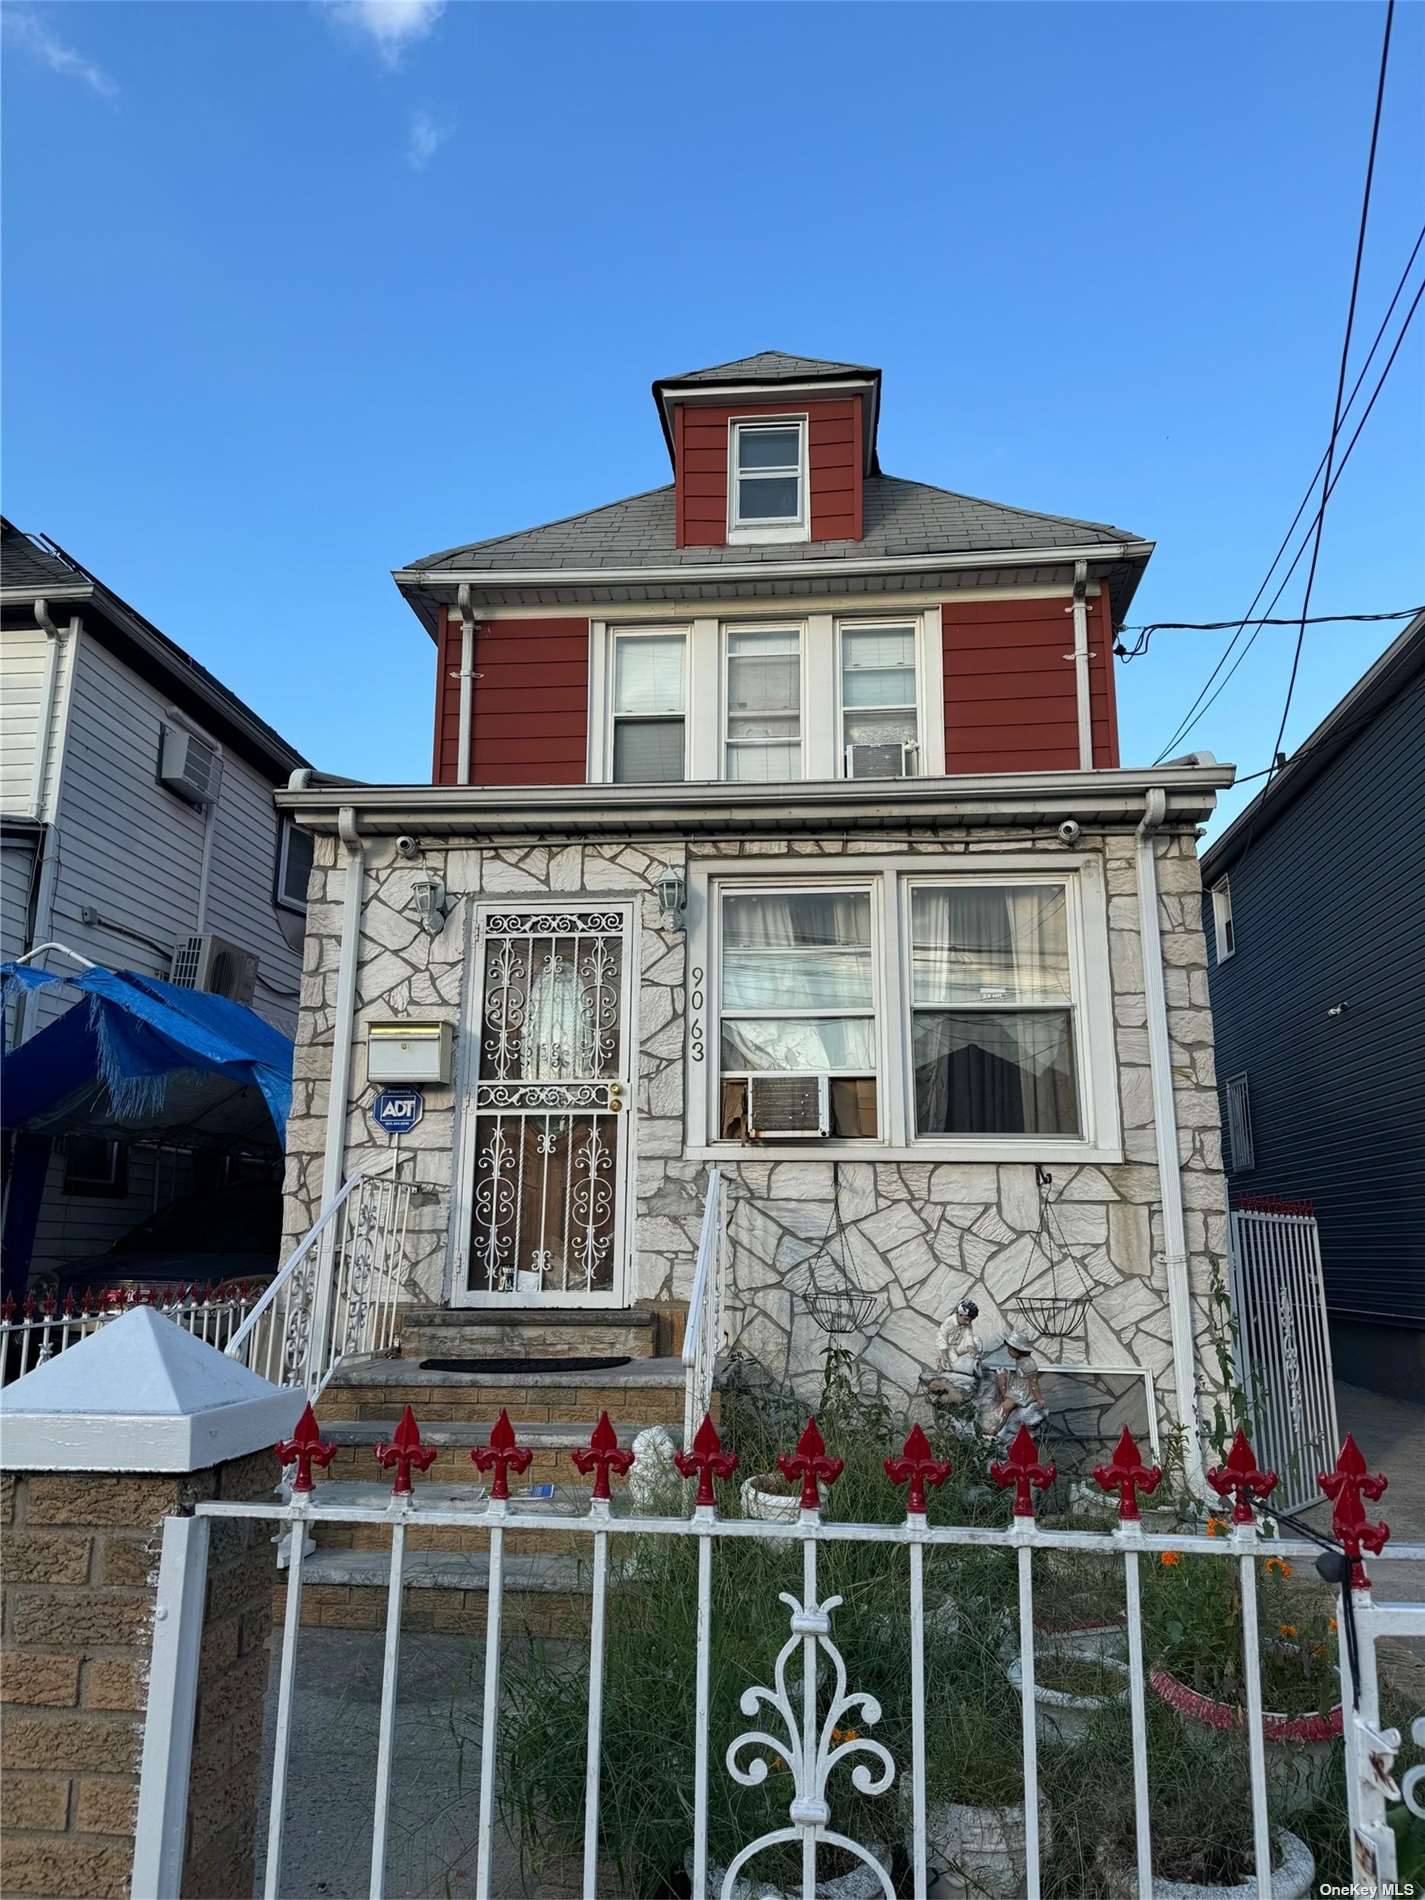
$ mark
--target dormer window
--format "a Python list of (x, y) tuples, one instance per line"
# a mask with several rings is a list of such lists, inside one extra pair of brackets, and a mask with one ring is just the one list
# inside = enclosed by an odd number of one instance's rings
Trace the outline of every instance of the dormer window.
[(806, 418), (778, 418), (766, 421), (733, 421), (730, 425), (728, 534), (731, 542), (806, 540), (809, 532), (806, 468)]

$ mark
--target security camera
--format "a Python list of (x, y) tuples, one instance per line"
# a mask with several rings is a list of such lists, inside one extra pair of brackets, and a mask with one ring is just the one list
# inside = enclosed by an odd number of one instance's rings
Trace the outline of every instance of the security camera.
[(402, 834), (397, 837), (395, 846), (397, 855), (406, 860), (415, 860), (420, 854), (420, 847), (416, 838), (408, 834)]
[(1072, 819), (1067, 819), (1058, 826), (1058, 835), (1061, 842), (1066, 846), (1075, 846), (1082, 836), (1081, 827), (1078, 822)]

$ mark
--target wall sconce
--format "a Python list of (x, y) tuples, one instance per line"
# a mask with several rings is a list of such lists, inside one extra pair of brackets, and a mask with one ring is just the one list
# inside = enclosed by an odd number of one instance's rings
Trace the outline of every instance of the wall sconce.
[(431, 935), (438, 935), (444, 926), (449, 910), (446, 888), (442, 880), (431, 875), (421, 875), (414, 879), (412, 886), (412, 897), (418, 920), (423, 928)]
[(670, 866), (657, 879), (656, 890), (661, 913), (660, 922), (664, 929), (675, 930), (683, 928), (683, 913), (685, 902), (685, 880), (682, 872)]

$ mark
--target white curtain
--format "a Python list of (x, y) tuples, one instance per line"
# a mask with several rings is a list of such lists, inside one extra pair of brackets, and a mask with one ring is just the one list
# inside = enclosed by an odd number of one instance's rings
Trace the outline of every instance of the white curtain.
[[(919, 1007), (950, 1007), (999, 999), (1011, 1004), (1068, 1004), (1071, 999), (1064, 886), (918, 888), (912, 893), (913, 1001)], [(985, 997), (985, 991), (1003, 991), (1003, 996)]]

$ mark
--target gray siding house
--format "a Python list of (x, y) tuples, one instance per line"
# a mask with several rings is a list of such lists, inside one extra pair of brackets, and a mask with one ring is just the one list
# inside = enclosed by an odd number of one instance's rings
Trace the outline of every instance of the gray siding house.
[(1425, 613), (1413, 621), (1203, 857), (1204, 913), (1230, 1196), (1310, 1201), (1317, 1217), (1336, 1372), (1353, 1382), (1419, 1399), (1425, 1384)]
[[(284, 1032), (295, 1029), (311, 842), (273, 812), (272, 790), (305, 763), (300, 754), (191, 657), (53, 542), (0, 523), (0, 946), (7, 961), (55, 939), (93, 962), (168, 979), (179, 948), (212, 937), (243, 952), (236, 994)], [(191, 1185), (191, 1153), (155, 1144), (97, 1155), (72, 1138), (54, 1146), (31, 1272), (102, 1249)], [(25, 1040), (70, 1005), (67, 994), (51, 989), (11, 1001), (5, 1014), (6, 1047)], [(41, 967), (64, 969), (63, 960), (40, 959)]]

